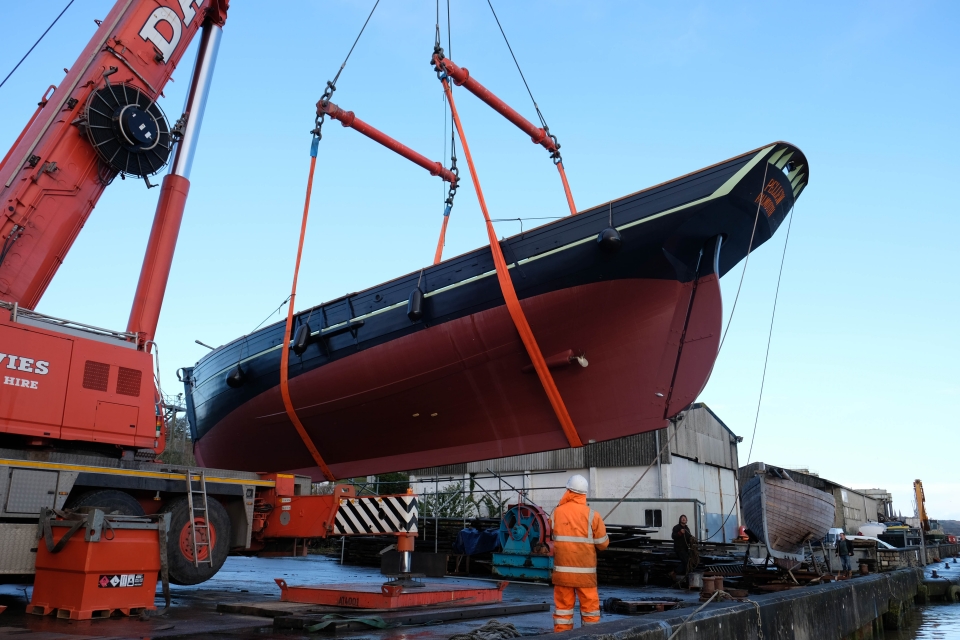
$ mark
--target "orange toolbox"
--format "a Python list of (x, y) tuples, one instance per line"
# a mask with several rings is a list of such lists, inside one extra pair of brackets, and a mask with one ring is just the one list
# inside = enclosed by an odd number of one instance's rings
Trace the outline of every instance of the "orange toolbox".
[(33, 594), (27, 612), (38, 615), (56, 614), (58, 618), (77, 620), (108, 618), (116, 611), (125, 615), (136, 615), (143, 611), (157, 609), (154, 605), (158, 575), (161, 569), (161, 550), (165, 551), (169, 514), (161, 514), (144, 517), (109, 515), (98, 509), (87, 509), (77, 513), (55, 512), (49, 509), (40, 515), (43, 538), (38, 544)]

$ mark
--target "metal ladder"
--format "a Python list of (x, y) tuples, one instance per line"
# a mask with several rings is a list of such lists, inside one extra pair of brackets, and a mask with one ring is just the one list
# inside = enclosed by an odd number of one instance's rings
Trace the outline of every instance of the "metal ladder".
[[(195, 471), (191, 470), (186, 471), (187, 491), (187, 497), (190, 521), (193, 525), (192, 542), (194, 556), (193, 561), (195, 567), (199, 567), (200, 562), (213, 567), (212, 550), (210, 544), (210, 530), (207, 506), (207, 496), (205, 474), (203, 468)], [(204, 546), (208, 550), (204, 560), (199, 559), (199, 552)], [(193, 475), (199, 475), (199, 490), (194, 489)], [(200, 506), (196, 506), (195, 497), (199, 499)], [(198, 515), (202, 520), (202, 524), (197, 523)], [(197, 539), (202, 537), (202, 541)]]

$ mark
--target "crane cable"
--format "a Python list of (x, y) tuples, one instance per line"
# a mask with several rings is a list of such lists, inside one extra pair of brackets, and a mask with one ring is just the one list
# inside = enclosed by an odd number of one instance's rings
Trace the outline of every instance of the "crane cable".
[(549, 133), (549, 128), (527, 82), (520, 66), (497, 15), (492, 5), (491, 0), (486, 0), (491, 11), (517, 69), (534, 106), (542, 127)]
[(0, 88), (1, 88), (38, 45), (47, 34), (59, 20), (69, 7), (73, 4), (74, 0), (70, 0), (64, 8), (30, 48), (24, 56), (20, 60), (0, 83)]
[[(311, 133), (313, 134), (310, 151), (311, 157), (299, 238), (285, 328), (281, 343), (280, 384), (281, 396), (286, 413), (314, 461), (328, 482), (336, 480), (300, 419), (293, 404), (289, 389), (289, 354), (298, 279), (307, 225), (319, 143), (322, 137), (321, 132), (323, 115), (317, 117), (315, 129)], [(378, 5), (380, 0), (376, 1), (333, 80), (328, 82), (323, 98), (328, 101), (336, 89), (336, 84), (350, 57)]]
[[(794, 215), (790, 215), (778, 276), (770, 322), (763, 371), (755, 416), (755, 422), (751, 438), (751, 443), (749, 451), (747, 464), (750, 464), (757, 429), (768, 363), (778, 299), (786, 253), (791, 231)], [(795, 204), (792, 211), (795, 213)]]
[(544, 131), (553, 141), (556, 150), (550, 155), (560, 174), (566, 200), (573, 216), (577, 211), (566, 175), (560, 151), (561, 146), (556, 136), (552, 134), (526, 80), (521, 68), (490, 0), (486, 0), (508, 49), (535, 109)]
[[(749, 451), (747, 465), (749, 465), (752, 457), (752, 452), (756, 434), (768, 362), (778, 298), (782, 275), (792, 224), (796, 209), (794, 205), (789, 215), (788, 227), (782, 254), (770, 323), (767, 346), (760, 389), (755, 417), (755, 423), (753, 429)], [(731, 508), (716, 532), (704, 540), (705, 543), (723, 529), (735, 509), (740, 497), (738, 492)]]
[(467, 161), (472, 181), (485, 222), (498, 280), (508, 311), (529, 356), (570, 447), (581, 447), (583, 444), (576, 429), (522, 309), (489, 214), (466, 138), (456, 108), (448, 78), (445, 73), (441, 79), (464, 155)]
[[(433, 264), (439, 264), (442, 259), (442, 253), (445, 246), (445, 236), (456, 193), (459, 186), (459, 181), (451, 182), (444, 201), (444, 208), (442, 225), (435, 253)], [(451, 161), (451, 172), (459, 178), (459, 171), (457, 167), (457, 162), (454, 123), (451, 115), (450, 145)], [(435, 51), (439, 49), (441, 41), (440, 30), (440, 0), (436, 1)], [(452, 50), (451, 35), (450, 2), (447, 0), (447, 24), (448, 52)], [(444, 91), (443, 95), (444, 107), (444, 144), (446, 141), (446, 95)]]

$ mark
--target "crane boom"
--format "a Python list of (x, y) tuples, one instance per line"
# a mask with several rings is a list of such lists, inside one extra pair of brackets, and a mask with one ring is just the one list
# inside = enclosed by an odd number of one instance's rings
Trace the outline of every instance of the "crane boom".
[(228, 0), (158, 0), (154, 2), (118, 1), (52, 95), (44, 101), (0, 166), (0, 299), (34, 309), (103, 191), (118, 174), (147, 180), (167, 163), (179, 129), (170, 127), (156, 102), (194, 36), (204, 23), (224, 24)]
[(925, 533), (929, 533), (931, 530), (931, 526), (925, 508), (925, 498), (922, 483), (920, 479), (916, 479), (914, 483), (914, 487), (917, 510), (917, 515), (921, 530)]

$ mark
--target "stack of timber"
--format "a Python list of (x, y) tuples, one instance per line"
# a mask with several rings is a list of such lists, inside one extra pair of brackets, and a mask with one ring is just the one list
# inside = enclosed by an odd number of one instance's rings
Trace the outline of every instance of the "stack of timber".
[[(607, 525), (610, 546), (598, 555), (598, 582), (604, 585), (640, 585), (649, 584), (670, 585), (673, 581), (669, 574), (676, 569), (678, 560), (671, 543), (649, 540), (650, 529), (625, 525)], [(468, 565), (465, 557), (455, 553), (454, 546), (457, 535), (464, 527), (463, 518), (421, 518), (418, 523), (420, 536), (416, 539), (415, 548), (416, 552), (448, 554), (447, 572), (482, 576), (491, 574), (491, 553), (483, 553), (470, 556)], [(328, 554), (339, 558), (342, 551), (345, 564), (375, 567), (381, 566), (381, 551), (394, 541), (383, 537), (357, 537), (345, 538), (342, 548), (339, 543), (328, 547)], [(728, 563), (742, 563), (742, 552), (735, 556), (733, 545), (700, 543), (701, 562), (716, 565)], [(466, 521), (467, 526), (479, 527), (485, 530), (499, 528), (499, 518), (473, 518)]]
[[(644, 585), (651, 584), (669, 586), (673, 584), (674, 579), (671, 573), (677, 570), (679, 560), (673, 550), (672, 543), (666, 542), (651, 541), (632, 547), (620, 547), (613, 544), (606, 550), (598, 554), (598, 582), (603, 585)], [(706, 564), (716, 567), (741, 567), (743, 559), (742, 551), (738, 551), (733, 545), (723, 544), (706, 544), (700, 543), (699, 548), (701, 564), (699, 570)]]
[(822, 539), (833, 523), (835, 514), (835, 502), (832, 495), (793, 480), (785, 469), (761, 466), (754, 477), (744, 484), (741, 493), (741, 502), (745, 525), (765, 546), (770, 557), (780, 561), (799, 562), (804, 561), (804, 545), (809, 541)]

